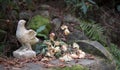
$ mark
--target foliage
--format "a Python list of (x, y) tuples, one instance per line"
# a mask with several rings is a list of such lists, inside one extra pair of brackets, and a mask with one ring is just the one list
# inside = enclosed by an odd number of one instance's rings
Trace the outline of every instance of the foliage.
[(28, 27), (29, 28), (31, 28), (37, 31), (37, 36), (47, 38), (48, 35), (51, 29), (51, 25), (49, 24), (50, 22), (51, 21), (47, 18), (43, 17), (39, 15), (34, 16), (29, 22)]
[[(42, 43), (39, 43), (36, 46), (35, 50), (37, 54), (43, 54), (43, 55), (46, 55), (47, 52), (51, 51), (51, 50), (54, 50), (55, 51), (55, 49), (56, 47), (61, 47), (62, 45), (65, 45), (66, 43), (62, 42), (62, 41), (52, 41), (52, 40), (45, 40)], [(58, 51), (54, 52), (55, 55), (54, 55), (56, 58), (59, 58), (61, 56), (61, 52)], [(49, 50), (51, 48), (51, 50)], [(53, 57), (51, 56), (51, 57)], [(57, 43), (58, 43), (58, 44)], [(49, 45), (48, 45), (49, 44)], [(56, 44), (57, 44), (57, 45)]]
[(116, 62), (117, 68), (117, 70), (120, 70), (120, 50), (116, 45), (111, 43), (109, 48), (108, 49), (112, 54)]
[(52, 69), (55, 70), (88, 70), (88, 68), (86, 68), (80, 65), (75, 65), (71, 67), (58, 68)]
[(0, 7), (1, 9), (0, 14), (0, 18), (1, 18), (5, 17), (7, 12), (9, 11), (9, 13), (12, 9), (17, 10), (19, 9), (18, 5), (13, 1), (9, 0), (0, 0)]
[(68, 7), (69, 6), (72, 10), (73, 8), (73, 12), (77, 10), (80, 12), (83, 12), (85, 15), (87, 12), (87, 11), (92, 9), (93, 5), (97, 4), (92, 0), (65, 0), (65, 1)]
[(43, 43), (39, 43), (35, 45), (37, 46), (35, 48), (36, 54), (41, 54), (45, 55), (47, 51), (47, 45)]
[[(104, 35), (104, 30), (105, 32), (104, 28), (99, 25), (94, 23), (95, 22), (90, 23), (92, 22), (81, 21), (81, 25), (80, 26), (84, 31), (85, 33), (90, 39), (99, 41), (100, 42), (105, 46), (106, 44), (107, 46), (106, 37), (108, 37)], [(109, 44), (110, 46), (109, 45), (108, 50), (112, 55), (113, 56), (115, 61), (116, 61), (117, 66), (117, 70), (119, 70), (120, 68), (120, 62), (119, 64), (120, 60), (120, 51), (117, 47), (117, 46), (111, 43)]]
[(42, 31), (46, 29), (46, 25), (42, 25), (44, 26), (41, 26), (36, 30), (37, 34), (37, 36), (42, 37), (44, 37), (46, 40), (48, 38), (47, 35), (41, 33)]
[(83, 31), (84, 29), (85, 34), (92, 40), (96, 40), (103, 44), (104, 46), (106, 43), (106, 36), (104, 34), (104, 28), (99, 25), (100, 24), (95, 24), (95, 22), (91, 21), (82, 21), (81, 19), (80, 23), (81, 22), (80, 26), (82, 29)]
[[(15, 15), (11, 15), (16, 13), (13, 12), (14, 11), (18, 13), (21, 9), (25, 9), (26, 8), (31, 10), (34, 9), (34, 1), (31, 0), (0, 0), (0, 8), (1, 8), (1, 11), (0, 11), (0, 18), (4, 19), (3, 18), (7, 18), (8, 19), (8, 17), (10, 17), (10, 14), (11, 16), (15, 16)], [(15, 18), (17, 18), (16, 16)], [(10, 20), (11, 18), (9, 18)], [(7, 16), (9, 16), (7, 17)]]

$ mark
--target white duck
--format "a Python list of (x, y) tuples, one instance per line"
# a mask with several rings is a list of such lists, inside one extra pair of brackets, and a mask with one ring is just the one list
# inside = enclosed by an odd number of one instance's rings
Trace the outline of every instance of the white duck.
[(31, 44), (32, 45), (38, 42), (39, 40), (40, 39), (36, 38), (36, 32), (35, 31), (31, 29), (27, 30), (25, 27), (25, 25), (26, 21), (24, 20), (20, 20), (18, 23), (16, 34), (16, 36), (18, 40), (22, 45), (21, 49), (22, 47), (22, 49), (25, 48), (32, 50), (31, 48)]

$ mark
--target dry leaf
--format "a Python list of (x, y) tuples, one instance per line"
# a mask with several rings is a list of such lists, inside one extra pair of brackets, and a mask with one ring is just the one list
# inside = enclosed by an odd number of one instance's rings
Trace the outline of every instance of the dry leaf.
[(73, 44), (73, 48), (75, 48), (79, 49), (79, 45), (78, 44), (74, 42)]
[(49, 51), (48, 53), (47, 51), (46, 56), (49, 56), (50, 58), (51, 55)]
[(65, 55), (64, 56), (59, 58), (60, 60), (69, 61), (73, 60), (72, 57), (71, 58), (69, 54), (67, 54)]
[(62, 25), (61, 28), (62, 30), (67, 29), (68, 29), (68, 26), (64, 25)]
[(63, 51), (67, 51), (67, 45), (62, 45), (62, 47), (61, 47)]
[(85, 58), (92, 60), (96, 59), (95, 58), (94, 56), (90, 54), (86, 54)]
[(50, 37), (50, 40), (54, 41), (55, 35), (55, 33), (51, 33), (49, 39)]
[(58, 41), (54, 41), (54, 45), (57, 46), (61, 45), (60, 44), (60, 42)]
[(67, 29), (65, 29), (64, 32), (65, 35), (69, 35), (70, 33), (71, 32)]
[(77, 59), (79, 56), (75, 54), (71, 54), (70, 56), (74, 59)]
[(59, 67), (63, 68), (67, 65), (64, 64), (60, 64)]
[(44, 42), (46, 45), (51, 46), (52, 44), (52, 43), (48, 41), (44, 41)]
[(85, 52), (84, 52), (80, 50), (77, 52), (79, 52), (78, 56), (80, 57), (78, 58), (85, 58), (85, 54), (86, 56)]
[(45, 67), (48, 68), (54, 67), (56, 65), (50, 64), (45, 64)]
[(55, 47), (55, 52), (60, 52), (61, 51), (59, 46), (57, 47)]
[(46, 57), (45, 57), (40, 60), (43, 61), (41, 62), (48, 61), (50, 60)]

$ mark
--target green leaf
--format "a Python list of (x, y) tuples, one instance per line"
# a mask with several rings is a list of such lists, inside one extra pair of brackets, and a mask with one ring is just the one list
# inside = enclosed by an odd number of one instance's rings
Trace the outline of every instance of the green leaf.
[(50, 24), (49, 25), (50, 21), (49, 19), (44, 17), (40, 15), (37, 15), (33, 17), (32, 18), (28, 23), (30, 24), (28, 24), (28, 28), (32, 29), (36, 31), (38, 30), (36, 29), (38, 29), (42, 26), (46, 25), (46, 27), (42, 32), (38, 31), (41, 33), (47, 35), (49, 35), (49, 33), (51, 29), (51, 25)]
[(106, 40), (107, 36), (106, 36), (102, 33), (106, 30), (98, 24), (94, 24), (96, 23), (92, 21), (85, 21), (81, 20), (80, 22), (81, 22), (80, 26), (87, 36), (92, 40), (96, 40), (103, 44), (107, 43), (106, 42)]
[(41, 54), (45, 54), (47, 50), (45, 49), (47, 48), (45, 48), (41, 50)]
[(88, 0), (90, 3), (95, 4), (97, 4), (92, 0)]
[(46, 25), (42, 25), (44, 26), (40, 26), (36, 31), (38, 33), (43, 31), (46, 27)]
[(81, 8), (84, 14), (88, 13), (87, 12), (87, 8), (88, 9), (84, 1), (82, 0), (82, 7)]
[(42, 34), (38, 33), (37, 36), (42, 37), (44, 37), (45, 39), (49, 38), (44, 34)]
[(35, 50), (37, 54), (41, 54), (39, 53), (44, 54), (46, 51), (46, 46), (47, 48), (46, 44), (42, 43), (38, 43), (37, 45), (36, 43), (36, 47)]

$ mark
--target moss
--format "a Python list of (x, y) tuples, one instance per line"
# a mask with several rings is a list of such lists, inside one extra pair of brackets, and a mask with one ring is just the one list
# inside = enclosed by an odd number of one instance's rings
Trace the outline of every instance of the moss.
[(30, 20), (28, 24), (28, 28), (34, 29), (35, 31), (40, 27), (44, 25), (47, 27), (40, 33), (43, 34), (48, 35), (50, 30), (51, 30), (50, 20), (49, 19), (39, 15), (34, 16), (31, 20)]
[(58, 68), (52, 69), (55, 70), (87, 70), (89, 69), (80, 65), (75, 65), (71, 67)]
[(109, 48), (108, 49), (111, 53), (113, 56), (117, 66), (116, 70), (120, 70), (120, 51), (118, 47), (116, 46), (118, 45), (116, 45), (112, 43), (111, 43)]

